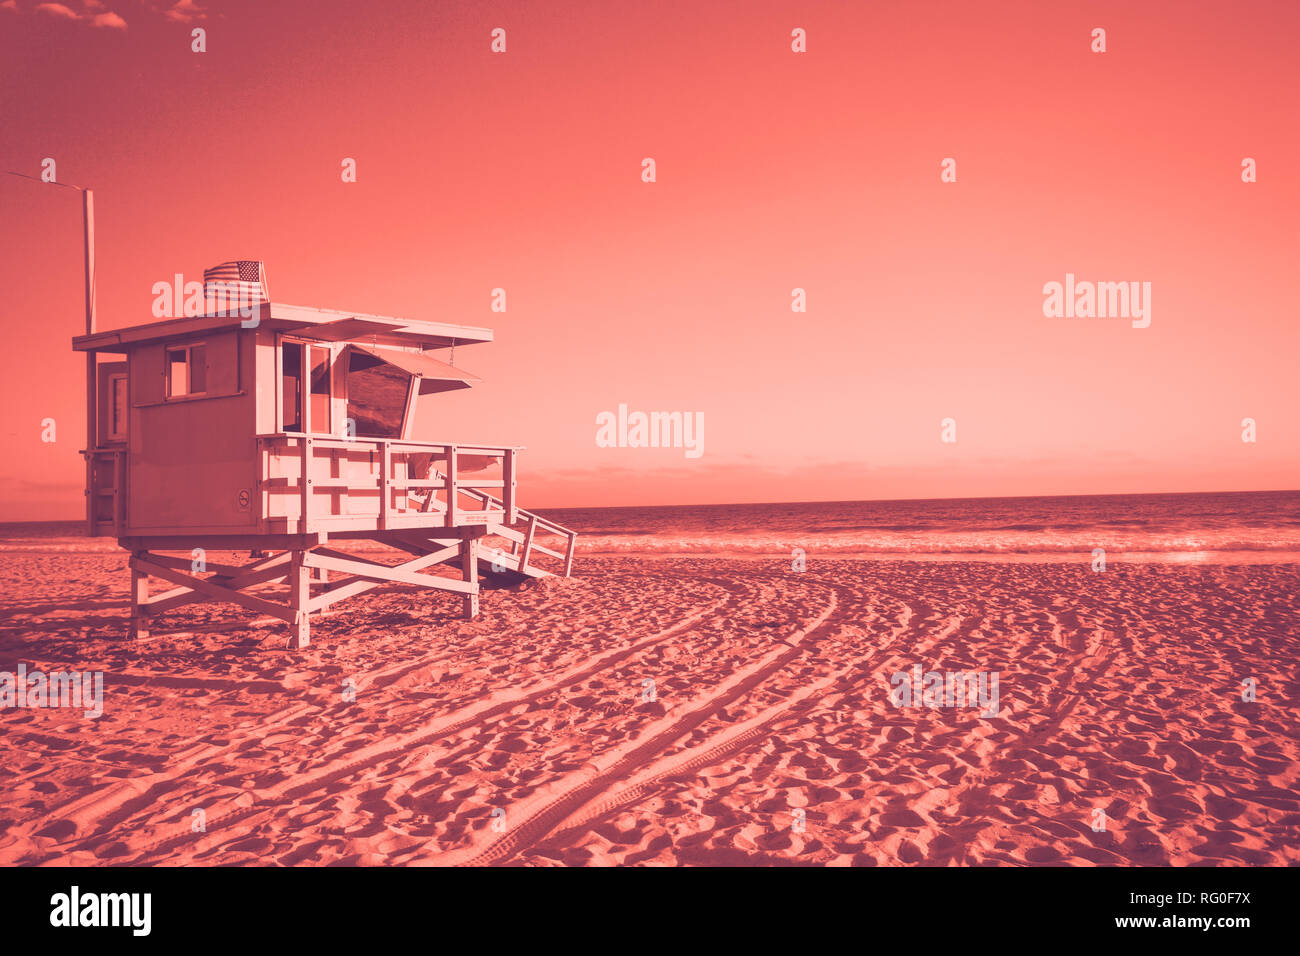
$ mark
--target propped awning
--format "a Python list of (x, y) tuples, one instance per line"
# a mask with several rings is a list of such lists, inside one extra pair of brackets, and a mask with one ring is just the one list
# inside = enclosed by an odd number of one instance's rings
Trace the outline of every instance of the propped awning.
[(420, 382), (420, 393), (425, 394), (468, 387), (482, 381), (479, 377), (462, 369), (437, 360), (425, 354), (353, 343), (350, 347), (353, 354), (353, 368), (364, 368), (376, 364), (374, 360), (388, 364), (418, 378)]

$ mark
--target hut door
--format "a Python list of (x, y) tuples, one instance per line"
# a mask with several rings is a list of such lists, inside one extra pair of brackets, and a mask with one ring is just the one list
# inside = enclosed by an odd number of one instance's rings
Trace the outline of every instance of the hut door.
[(99, 446), (125, 443), (127, 436), (127, 427), (129, 415), (129, 400), (127, 362), (101, 363), (98, 368), (98, 413), (97, 436)]

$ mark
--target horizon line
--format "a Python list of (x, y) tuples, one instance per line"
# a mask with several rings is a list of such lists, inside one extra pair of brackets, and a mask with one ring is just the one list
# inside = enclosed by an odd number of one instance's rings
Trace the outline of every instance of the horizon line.
[[(633, 508), (654, 509), (716, 507), (757, 507), (779, 505), (939, 502), (1029, 500), (1071, 498), (1153, 497), (1191, 495), (1276, 494), (1300, 494), (1300, 488), (1290, 489), (1198, 491), (1170, 492), (1139, 492), (1091, 494), (1011, 495), (954, 497), (908, 498), (822, 499), (749, 502), (708, 502), (673, 504), (642, 504), (557, 507), (542, 505), (533, 508), (557, 511), (625, 509)], [(85, 524), (85, 518), (51, 518), (23, 520), (0, 520), (0, 526), (26, 524), (56, 523)]]

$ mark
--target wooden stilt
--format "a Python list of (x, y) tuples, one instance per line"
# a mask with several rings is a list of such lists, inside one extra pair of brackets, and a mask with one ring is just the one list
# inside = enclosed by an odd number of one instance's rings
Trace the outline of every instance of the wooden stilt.
[(306, 552), (296, 550), (292, 553), (289, 580), (291, 606), (294, 612), (293, 619), (290, 625), (290, 649), (300, 649), (310, 645), (309, 613), (310, 599), (310, 568), (304, 562)]
[[(149, 609), (148, 605), (149, 597), (148, 574), (132, 566), (131, 571), (131, 610), (129, 635), (132, 640), (140, 640), (149, 637), (148, 621)], [(135, 556), (139, 557), (143, 553), (137, 552)]]
[(473, 590), (464, 596), (464, 612), (467, 619), (473, 620), (479, 612), (478, 572), (479, 540), (474, 537), (467, 537), (460, 543), (460, 552), (462, 568), (462, 577), (465, 582), (474, 586)]

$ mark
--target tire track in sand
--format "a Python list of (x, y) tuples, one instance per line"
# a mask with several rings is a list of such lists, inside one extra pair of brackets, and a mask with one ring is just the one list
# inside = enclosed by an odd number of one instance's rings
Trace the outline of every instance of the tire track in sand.
[(595, 756), (585, 766), (543, 786), (515, 807), (512, 819), (524, 818), (498, 839), (473, 844), (430, 857), (418, 857), (411, 861), (439, 865), (479, 865), (507, 859), (544, 834), (615, 781), (620, 780), (654, 760), (655, 756), (727, 704), (749, 692), (806, 650), (805, 638), (825, 625), (839, 604), (837, 593), (832, 589), (828, 604), (813, 620), (770, 651), (708, 691), (669, 710), (666, 715), (650, 724), (635, 738)]
[[(891, 652), (899, 640), (911, 633), (916, 612), (910, 604), (895, 597), (903, 608), (896, 616), (896, 624), (883, 640), (868, 652), (798, 690), (788, 698), (739, 723), (721, 730), (695, 746), (664, 757), (642, 768), (621, 788), (603, 797), (597, 796), (573, 812), (553, 829), (554, 842), (563, 845), (567, 836), (575, 836), (612, 812), (654, 793), (672, 778), (715, 765), (727, 757), (767, 737), (772, 725), (784, 719), (794, 719), (789, 713), (815, 695), (848, 681), (847, 691), (872, 681), (877, 672), (899, 664), (899, 655)], [(980, 619), (957, 615), (948, 617), (943, 627), (924, 642), (907, 648), (907, 655), (915, 655), (941, 643), (959, 630), (967, 630)], [(878, 656), (878, 661), (861, 674), (857, 672)]]
[[(266, 810), (269, 803), (296, 800), (335, 780), (419, 746), (427, 744), (587, 678), (645, 648), (662, 641), (702, 621), (740, 594), (729, 587), (730, 593), (660, 631), (580, 662), (556, 677), (513, 692), (500, 693), (473, 704), (457, 708), (406, 734), (387, 738), (329, 761), (306, 775), (293, 776), (272, 787), (249, 789), (228, 788), (237, 806), (221, 814), (207, 814), (209, 832), (216, 834), (213, 823), (231, 823)], [(102, 821), (99, 830), (85, 837), (107, 836), (115, 824), (126, 817), (111, 812), (128, 804), (137, 809), (152, 803), (151, 797), (163, 794), (176, 779), (168, 773), (162, 781), (144, 781), (140, 778), (124, 781), (109, 794), (93, 794), (84, 799)], [(192, 833), (186, 832), (139, 845), (137, 859), (195, 839)], [(186, 762), (187, 770), (208, 753)]]

